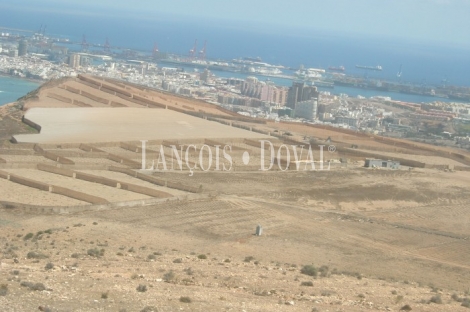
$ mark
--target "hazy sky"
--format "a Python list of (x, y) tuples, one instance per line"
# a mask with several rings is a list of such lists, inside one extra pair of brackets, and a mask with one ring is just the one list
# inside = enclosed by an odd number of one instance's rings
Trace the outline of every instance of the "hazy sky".
[(221, 0), (135, 0), (131, 1), (115, 0), (82, 0), (78, 1), (50, 0), (16, 0), (8, 4), (0, 4), (0, 9), (20, 9), (43, 11), (52, 11), (68, 14), (93, 16), (122, 14), (139, 15), (144, 19), (187, 19), (196, 20), (206, 24), (214, 20), (219, 20), (214, 24), (214, 28), (224, 21), (232, 26), (247, 28), (252, 27), (273, 31), (277, 31), (288, 26), (308, 30), (332, 31), (344, 34), (361, 34), (375, 36), (429, 40), (466, 46), (470, 46), (470, 0), (299, 0), (274, 1), (266, 0), (237, 0), (233, 1)]

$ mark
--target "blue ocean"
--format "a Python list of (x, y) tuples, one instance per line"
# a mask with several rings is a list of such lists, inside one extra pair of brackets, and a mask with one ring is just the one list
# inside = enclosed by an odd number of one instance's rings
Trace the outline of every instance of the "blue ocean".
[(326, 68), (330, 66), (345, 66), (347, 74), (359, 76), (365, 75), (364, 71), (355, 67), (356, 65), (373, 66), (381, 65), (384, 71), (367, 73), (369, 77), (396, 81), (398, 70), (402, 72), (401, 81), (434, 86), (444, 84), (470, 86), (469, 75), (470, 71), (469, 48), (454, 46), (445, 46), (427, 42), (412, 42), (396, 38), (392, 39), (354, 35), (350, 35), (291, 28), (275, 29), (268, 27), (256, 27), (250, 24), (242, 24), (217, 22), (156, 16), (154, 20), (131, 17), (120, 14), (97, 17), (28, 12), (0, 10), (0, 27), (38, 30), (42, 24), (47, 24), (46, 36), (66, 37), (76, 42), (80, 42), (85, 34), (88, 42), (104, 44), (107, 37), (112, 46), (133, 48), (150, 54), (155, 42), (160, 51), (187, 55), (197, 38), (199, 51), (207, 40), (207, 58), (212, 59), (229, 59), (243, 57), (261, 57), (265, 62), (297, 68), (301, 65), (307, 67)]
[(29, 92), (37, 88), (41, 84), (17, 78), (6, 77), (0, 76), (0, 106), (9, 103), (16, 101), (19, 98), (25, 95)]

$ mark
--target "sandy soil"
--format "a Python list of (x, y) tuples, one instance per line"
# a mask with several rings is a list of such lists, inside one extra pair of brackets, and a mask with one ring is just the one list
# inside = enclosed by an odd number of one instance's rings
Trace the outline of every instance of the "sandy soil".
[(216, 138), (263, 138), (267, 136), (261, 134), (227, 126), (165, 109), (128, 108), (31, 108), (26, 114), (26, 118), (42, 126), (40, 135), (19, 135), (14, 137), (20, 142), (43, 143), (68, 143), (111, 142), (167, 139)]

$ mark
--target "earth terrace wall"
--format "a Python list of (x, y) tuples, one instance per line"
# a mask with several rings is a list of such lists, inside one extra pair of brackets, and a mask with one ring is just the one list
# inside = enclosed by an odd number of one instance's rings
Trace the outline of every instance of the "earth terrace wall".
[(9, 209), (17, 209), (27, 213), (69, 214), (85, 212), (86, 211), (102, 211), (123, 208), (143, 207), (182, 201), (202, 200), (211, 198), (209, 194), (192, 194), (190, 195), (186, 195), (169, 198), (155, 198), (131, 201), (112, 203), (94, 204), (90, 205), (72, 206), (40, 206), (17, 203), (12, 202), (0, 201), (0, 208)]
[(157, 108), (167, 108), (167, 106), (163, 104), (152, 101), (136, 95), (133, 95), (133, 98), (129, 98), (122, 95), (118, 95), (117, 93), (117, 97), (118, 96), (125, 99), (129, 101), (146, 107)]
[(116, 94), (120, 94), (128, 97), (131, 98), (133, 97), (133, 94), (120, 88), (116, 88), (116, 87), (110, 85), (104, 84), (101, 83), (101, 90), (103, 91), (107, 90), (110, 92), (114, 92), (115, 96)]
[(73, 99), (69, 98), (53, 93), (49, 92), (47, 95), (47, 97), (52, 98), (65, 103), (72, 104), (72, 100)]
[(79, 95), (81, 94), (81, 90), (79, 89), (74, 88), (70, 86), (66, 85), (65, 88), (68, 91), (72, 93), (79, 94)]
[(411, 167), (421, 168), (425, 168), (426, 164), (421, 162), (416, 161), (397, 157), (390, 157), (375, 153), (371, 153), (353, 149), (339, 148), (337, 148), (337, 152), (341, 153), (342, 154), (346, 157), (351, 156), (367, 158), (373, 158), (386, 160), (390, 160), (399, 161), (401, 165)]
[(25, 178), (13, 174), (7, 173), (9, 172), (0, 171), (0, 177), (19, 184), (33, 188), (49, 192), (49, 185), (45, 183)]
[(69, 177), (74, 177), (74, 171), (67, 169), (57, 167), (43, 164), (37, 164), (37, 169), (39, 170), (48, 172)]
[(90, 145), (84, 144), (80, 144), (78, 148), (87, 152), (97, 152), (104, 153), (108, 154), (106, 152), (96, 147)]
[(22, 118), (22, 122), (38, 131), (40, 133), (42, 128), (41, 127), (41, 126), (28, 119), (23, 115)]
[(109, 105), (109, 100), (99, 97), (87, 92), (83, 91), (82, 91), (81, 95), (94, 101), (100, 103), (107, 105)]
[(454, 170), (463, 171), (470, 171), (470, 167), (458, 166), (454, 166)]
[(108, 201), (103, 198), (87, 194), (73, 190), (62, 187), (56, 186), (51, 186), (51, 192), (57, 194), (62, 195), (82, 201), (87, 202), (93, 204), (104, 204), (109, 203)]
[(73, 100), (73, 104), (80, 107), (93, 107), (92, 105), (82, 102), (78, 100)]
[(75, 162), (69, 159), (58, 155), (49, 151), (45, 151), (43, 155), (46, 158), (57, 162), (63, 164), (70, 165), (74, 165), (75, 163)]
[(251, 131), (251, 127), (240, 124), (234, 123), (232, 123), (232, 127), (234, 127), (246, 130)]
[(6, 162), (6, 160), (0, 157), (0, 163), (5, 164)]
[(133, 170), (120, 168), (118, 167), (110, 166), (109, 169), (111, 171), (120, 172), (151, 183), (161, 186), (166, 186), (166, 187), (184, 191), (192, 193), (202, 193), (202, 187), (197, 187), (185, 185), (178, 183), (169, 181), (152, 176), (144, 174), (138, 172)]
[(137, 193), (157, 198), (164, 198), (173, 197), (171, 194), (161, 191), (137, 185), (103, 177), (71, 170), (67, 169), (59, 168), (52, 166), (40, 164), (36, 167), (39, 170), (74, 178), (94, 183), (96, 183)]
[(94, 83), (90, 82), (80, 79), (79, 78), (79, 83), (80, 83), (86, 86), (99, 90), (101, 86), (102, 85), (98, 85)]
[(94, 79), (89, 78), (81, 74), (80, 73), (77, 77), (80, 81), (89, 83), (98, 88), (100, 88), (102, 86), (101, 82), (98, 81)]
[(122, 157), (114, 154), (108, 153), (107, 158), (108, 159), (122, 164), (134, 169), (138, 169), (142, 168), (142, 164), (138, 162)]
[(126, 105), (118, 102), (112, 101), (110, 105), (112, 106), (110, 107), (129, 107)]
[(159, 186), (166, 186), (166, 181), (152, 176), (140, 173), (136, 171), (130, 169), (117, 167), (113, 166), (109, 166), (108, 169), (110, 171), (123, 173), (136, 178), (146, 181)]

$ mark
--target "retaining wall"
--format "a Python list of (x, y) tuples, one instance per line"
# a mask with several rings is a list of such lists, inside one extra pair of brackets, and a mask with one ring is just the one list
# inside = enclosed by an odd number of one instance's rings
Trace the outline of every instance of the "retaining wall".
[(173, 197), (172, 195), (166, 192), (161, 191), (129, 183), (122, 183), (120, 186), (121, 189), (126, 190), (137, 193), (149, 196), (156, 198), (166, 198)]
[(106, 152), (96, 147), (85, 144), (80, 144), (78, 148), (87, 152), (99, 152), (108, 154)]
[(81, 94), (81, 90), (79, 89), (77, 89), (67, 85), (66, 87), (65, 85), (65, 89), (70, 92), (77, 94)]
[(48, 184), (33, 180), (25, 178), (13, 174), (7, 173), (9, 172), (0, 171), (0, 177), (19, 184), (33, 188), (34, 188), (45, 191), (49, 191), (49, 186)]
[(112, 101), (110, 105), (113, 107), (129, 107), (126, 105), (118, 102)]
[(109, 104), (109, 100), (99, 97), (87, 92), (83, 91), (82, 91), (81, 95), (94, 101), (104, 104), (108, 105)]
[(102, 198), (84, 193), (73, 190), (67, 188), (56, 186), (51, 186), (51, 192), (57, 194), (63, 195), (72, 198), (82, 201), (94, 204), (104, 204), (109, 203), (108, 201), (103, 198)]
[(0, 208), (9, 209), (19, 209), (27, 213), (55, 213), (59, 214), (80, 213), (86, 211), (96, 211), (111, 210), (117, 208), (130, 207), (141, 207), (169, 203), (169, 202), (186, 201), (207, 199), (211, 196), (207, 194), (192, 194), (190, 195), (186, 195), (169, 198), (155, 198), (131, 201), (112, 203), (98, 204), (75, 206), (44, 206), (30, 205), (12, 202), (0, 201)]
[(41, 131), (41, 126), (28, 119), (23, 115), (22, 118), (22, 122), (35, 129), (39, 132)]
[(83, 80), (80, 80), (80, 83), (92, 88), (97, 89), (99, 90), (101, 86), (94, 83)]
[(62, 164), (73, 165), (75, 164), (75, 162), (69, 159), (58, 155), (49, 151), (45, 151), (43, 155), (44, 157)]
[(123, 142), (120, 142), (120, 147), (123, 149), (133, 152), (137, 153), (141, 153), (142, 152), (142, 148), (134, 145), (132, 144), (127, 143)]
[(53, 93), (49, 93), (48, 92), (47, 97), (55, 99), (62, 102), (71, 104), (72, 103), (72, 99), (66, 97)]
[(73, 100), (73, 104), (80, 107), (92, 107), (92, 105), (76, 100)]
[(82, 81), (87, 82), (95, 86), (100, 87), (102, 86), (101, 82), (95, 80), (84, 76), (85, 75), (79, 74), (78, 77), (78, 79)]
[(108, 153), (107, 158), (110, 160), (123, 164), (127, 166), (135, 169), (139, 169), (142, 168), (142, 164), (138, 162), (122, 157), (114, 154)]
[(48, 172), (65, 176), (69, 177), (73, 177), (74, 175), (74, 171), (67, 169), (57, 167), (43, 164), (37, 164), (37, 169), (39, 170)]

